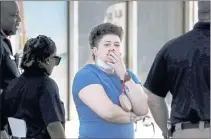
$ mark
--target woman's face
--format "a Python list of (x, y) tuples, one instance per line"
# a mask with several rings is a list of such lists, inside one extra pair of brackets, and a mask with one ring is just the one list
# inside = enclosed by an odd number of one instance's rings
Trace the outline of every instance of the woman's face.
[(107, 59), (107, 55), (109, 51), (110, 50), (114, 50), (116, 53), (121, 55), (121, 42), (120, 38), (116, 35), (112, 34), (106, 34), (108, 35), (104, 35), (99, 41), (96, 48), (95, 46), (93, 49), (93, 54), (94, 54), (96, 59), (98, 58), (104, 61), (108, 60)]
[(47, 58), (45, 62), (43, 63), (45, 68), (49, 74), (51, 74), (53, 70), (54, 67), (59, 65), (61, 58), (62, 57), (56, 56), (56, 53), (55, 53), (53, 54), (48, 58)]

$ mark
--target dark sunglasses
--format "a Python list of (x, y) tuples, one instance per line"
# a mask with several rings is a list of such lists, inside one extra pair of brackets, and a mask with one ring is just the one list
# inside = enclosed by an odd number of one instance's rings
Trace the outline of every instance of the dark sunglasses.
[(60, 64), (61, 58), (60, 56), (53, 56), (52, 58), (56, 59), (55, 60), (55, 65), (58, 66)]

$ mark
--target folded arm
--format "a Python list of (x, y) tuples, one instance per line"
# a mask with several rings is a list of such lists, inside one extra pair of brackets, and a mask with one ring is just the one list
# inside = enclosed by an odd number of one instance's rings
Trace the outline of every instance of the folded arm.
[(122, 123), (122, 124), (126, 123), (130, 123), (136, 120), (136, 115), (131, 112), (126, 112), (119, 106), (113, 103), (112, 102), (108, 97), (103, 88), (100, 84), (93, 84), (85, 87), (79, 92), (79, 98), (91, 109), (99, 116), (105, 120), (114, 123)]
[(127, 96), (128, 96), (130, 100), (132, 105), (132, 109), (135, 114), (139, 116), (143, 116), (147, 114), (148, 112), (147, 96), (143, 90), (141, 85), (140, 84), (136, 84), (132, 79), (128, 81), (125, 84), (128, 91), (127, 92)]

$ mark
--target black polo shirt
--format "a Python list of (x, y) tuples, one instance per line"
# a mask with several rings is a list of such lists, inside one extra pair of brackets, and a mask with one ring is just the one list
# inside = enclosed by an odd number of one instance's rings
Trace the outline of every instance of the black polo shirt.
[(164, 46), (157, 54), (150, 71), (144, 86), (155, 94), (161, 97), (165, 97), (169, 90), (171, 92), (172, 96), (171, 115), (170, 119), (173, 124), (181, 122), (189, 121), (196, 122), (200, 120), (210, 120), (210, 23), (198, 22), (191, 31), (177, 38), (172, 40), (166, 44)]
[(4, 89), (8, 86), (9, 82), (20, 75), (17, 65), (15, 61), (15, 59), (13, 55), (12, 47), (10, 41), (1, 29), (0, 32), (0, 64), (0, 89)]
[(47, 125), (54, 122), (59, 121), (64, 125), (65, 121), (65, 115), (64, 104), (60, 99), (58, 86), (53, 79), (49, 78), (47, 74), (40, 69), (31, 69), (26, 71), (19, 77), (13, 80), (2, 94), (3, 110), (3, 117), (2, 121), (5, 126), (8, 122), (7, 117), (13, 117), (22, 119), (26, 121), (27, 129), (27, 138), (50, 138), (47, 129)]

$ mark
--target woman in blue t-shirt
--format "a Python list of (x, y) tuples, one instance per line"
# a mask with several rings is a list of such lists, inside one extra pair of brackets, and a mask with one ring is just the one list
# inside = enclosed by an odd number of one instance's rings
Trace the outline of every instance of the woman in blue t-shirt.
[(81, 70), (79, 70), (75, 76), (72, 89), (73, 97), (75, 103), (79, 118), (80, 124), (79, 134), (79, 138), (134, 138), (134, 130), (133, 123), (140, 119), (140, 117), (146, 115), (148, 112), (147, 97), (142, 88), (141, 84), (135, 75), (130, 71), (126, 69), (122, 57), (121, 52), (121, 45), (122, 37), (123, 33), (122, 28), (110, 23), (104, 23), (97, 26), (91, 31), (89, 40), (90, 44), (93, 54), (94, 64), (88, 64), (84, 66)]

